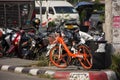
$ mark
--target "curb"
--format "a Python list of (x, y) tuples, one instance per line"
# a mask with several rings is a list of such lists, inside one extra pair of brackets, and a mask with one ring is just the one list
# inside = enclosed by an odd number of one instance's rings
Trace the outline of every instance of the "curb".
[(114, 71), (109, 70), (107, 71), (89, 71), (85, 72), (87, 71), (79, 72), (63, 72), (65, 71), (61, 72), (59, 71), (54, 73), (54, 78), (64, 80), (62, 79), (69, 80), (117, 80), (117, 79), (116, 75)]
[(22, 67), (7, 65), (0, 65), (0, 70), (7, 71), (15, 72), (18, 73), (22, 73), (34, 75), (34, 76), (42, 74), (45, 75), (49, 75), (54, 78), (60, 80), (117, 80), (117, 78), (115, 72), (110, 70), (106, 70), (102, 71), (104, 70), (98, 71), (78, 71), (80, 72), (76, 71), (77, 72), (73, 71), (72, 72), (68, 71), (59, 71), (45, 70), (35, 69), (26, 67)]
[(18, 73), (22, 73), (34, 75), (45, 74), (46, 70), (34, 69), (32, 68), (20, 67), (8, 65), (0, 65), (0, 69), (4, 71), (9, 71)]

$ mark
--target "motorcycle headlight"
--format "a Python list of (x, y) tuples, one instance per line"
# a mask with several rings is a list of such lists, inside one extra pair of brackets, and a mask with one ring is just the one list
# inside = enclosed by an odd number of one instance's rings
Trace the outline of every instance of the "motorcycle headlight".
[(34, 45), (34, 48), (36, 43), (33, 39), (32, 44), (33, 47)]
[(12, 36), (11, 40), (13, 41), (16, 37), (17, 35), (15, 32)]

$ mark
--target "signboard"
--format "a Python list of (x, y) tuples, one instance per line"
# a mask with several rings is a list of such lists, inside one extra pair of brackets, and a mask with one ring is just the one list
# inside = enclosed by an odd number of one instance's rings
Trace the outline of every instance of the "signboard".
[(77, 72), (74, 72), (70, 73), (70, 75), (69, 80), (89, 80), (89, 73), (82, 72), (84, 73), (80, 72), (82, 73)]
[(116, 28), (120, 28), (120, 16), (114, 16), (113, 19), (113, 27)]

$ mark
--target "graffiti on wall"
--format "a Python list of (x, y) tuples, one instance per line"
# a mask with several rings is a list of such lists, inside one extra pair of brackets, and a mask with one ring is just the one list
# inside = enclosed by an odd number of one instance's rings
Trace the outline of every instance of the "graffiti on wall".
[(120, 16), (120, 0), (113, 0), (112, 3), (112, 12), (113, 16)]
[(113, 22), (112, 24), (113, 30), (113, 43), (120, 43), (120, 0), (112, 0), (112, 12), (113, 20), (112, 18)]
[(120, 16), (114, 16), (113, 19), (113, 25), (111, 25), (115, 28), (120, 28)]

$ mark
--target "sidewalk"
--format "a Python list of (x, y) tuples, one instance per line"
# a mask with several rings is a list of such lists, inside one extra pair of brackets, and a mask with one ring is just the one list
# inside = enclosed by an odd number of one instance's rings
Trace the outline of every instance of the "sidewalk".
[(37, 61), (27, 60), (15, 58), (3, 58), (1, 59), (0, 57), (0, 68), (1, 70), (10, 71), (18, 73), (22, 73), (34, 75), (41, 75), (39, 74), (49, 75), (54, 78), (58, 80), (117, 80), (116, 76), (114, 71), (108, 70), (78, 70), (77, 67), (73, 66), (69, 66), (68, 68), (63, 68), (65, 69), (58, 68), (54, 66), (48, 67), (34, 67), (36, 66), (30, 67), (26, 67), (29, 65), (37, 63)]

